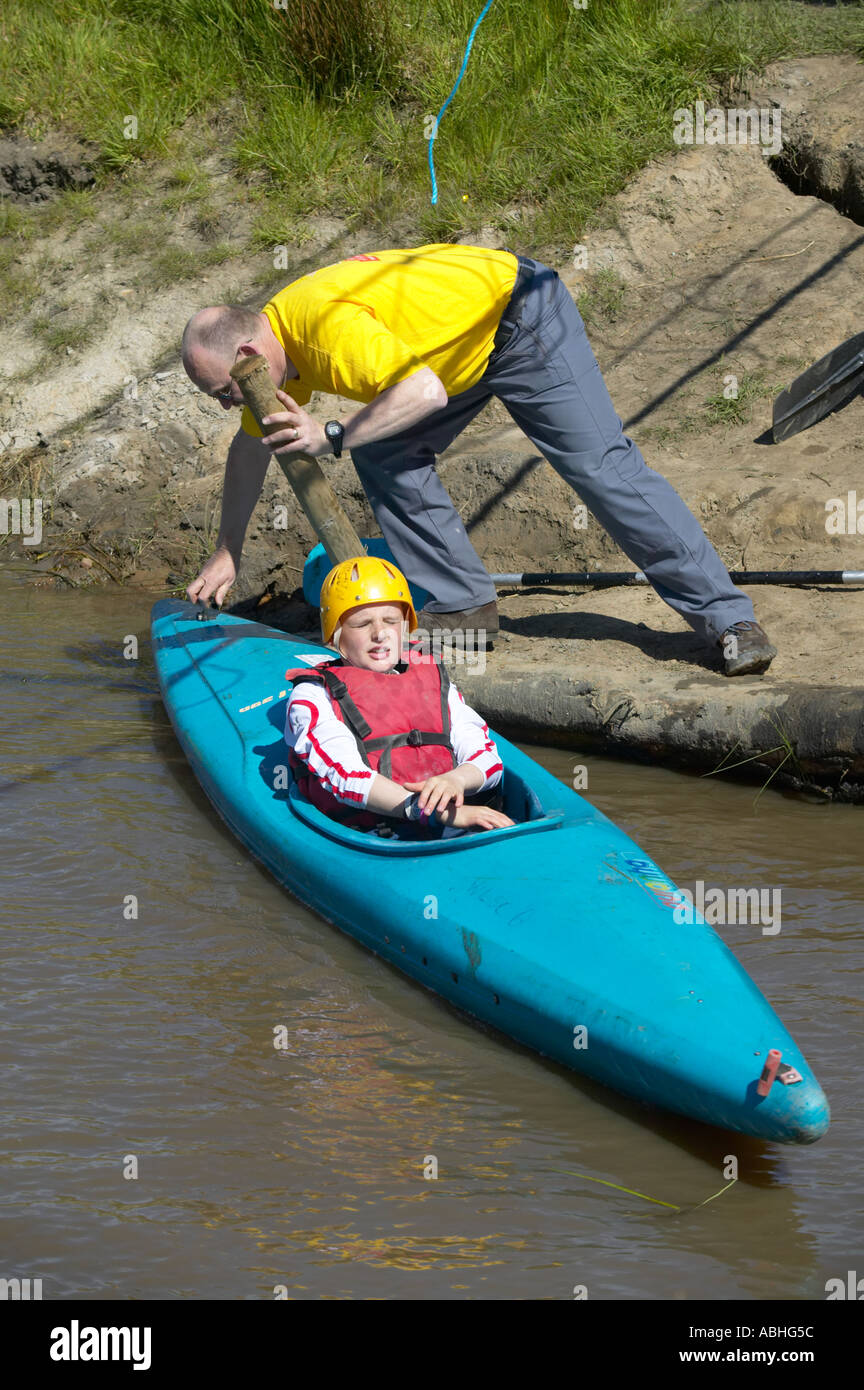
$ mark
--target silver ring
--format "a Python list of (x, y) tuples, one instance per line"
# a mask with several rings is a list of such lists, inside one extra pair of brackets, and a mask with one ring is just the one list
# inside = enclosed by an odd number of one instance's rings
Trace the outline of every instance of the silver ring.
[(296, 440), (299, 436), (299, 432), (300, 431), (295, 428), (292, 432), (292, 437)]

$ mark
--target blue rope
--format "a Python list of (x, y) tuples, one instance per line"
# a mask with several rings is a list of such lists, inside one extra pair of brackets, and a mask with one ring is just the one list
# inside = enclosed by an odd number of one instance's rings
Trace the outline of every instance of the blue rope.
[(432, 187), (431, 204), (436, 205), (438, 198), (437, 183), (435, 174), (433, 152), (433, 144), (436, 137), (441, 118), (452, 100), (466, 71), (469, 57), (475, 36), (483, 19), (494, 1), (488, 0), (472, 29), (467, 44), (461, 68), (453, 88), (440, 110), (436, 119), (432, 134), (430, 138), (428, 155)]

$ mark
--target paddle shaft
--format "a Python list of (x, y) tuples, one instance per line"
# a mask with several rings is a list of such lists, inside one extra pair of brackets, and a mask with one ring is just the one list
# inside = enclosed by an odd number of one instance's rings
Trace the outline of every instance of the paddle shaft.
[[(565, 585), (592, 587), (627, 585), (645, 585), (650, 582), (642, 572), (599, 572), (529, 572), (491, 575), (493, 582), (503, 586), (532, 586)], [(864, 583), (864, 571), (817, 570), (793, 571), (730, 571), (733, 583), (755, 585), (850, 584)]]
[[(332, 565), (365, 554), (365, 548), (345, 513), (334, 491), (315, 458), (305, 453), (286, 455), (275, 453), (275, 458), (292, 488), (306, 516), (326, 551)], [(237, 382), (244, 399), (264, 435), (272, 428), (262, 425), (263, 417), (281, 412), (284, 408), (278, 398), (264, 357), (259, 355), (245, 356), (229, 373)]]

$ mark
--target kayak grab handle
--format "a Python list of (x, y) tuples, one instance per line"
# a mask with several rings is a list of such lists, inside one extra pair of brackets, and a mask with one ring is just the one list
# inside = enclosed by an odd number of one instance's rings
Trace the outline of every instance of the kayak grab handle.
[(216, 606), (210, 605), (208, 601), (199, 601), (194, 604), (195, 614), (195, 618), (199, 621), (207, 621), (215, 617), (220, 613), (220, 609)]
[(757, 1084), (757, 1091), (760, 1096), (767, 1096), (776, 1077), (782, 1054), (778, 1049), (771, 1049), (768, 1053), (760, 1078)]

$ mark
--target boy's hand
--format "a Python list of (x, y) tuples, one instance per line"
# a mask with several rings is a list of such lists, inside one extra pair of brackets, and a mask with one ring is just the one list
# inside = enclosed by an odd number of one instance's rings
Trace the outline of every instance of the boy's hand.
[[(503, 813), (486, 806), (472, 805), (463, 805), (457, 809), (449, 811), (445, 817), (447, 823), (459, 828), (473, 827), (482, 830), (491, 830), (511, 826), (516, 823)], [(453, 820), (449, 820), (452, 814)]]
[(435, 811), (442, 812), (452, 801), (454, 808), (461, 807), (464, 801), (464, 785), (461, 779), (451, 772), (430, 777), (424, 782), (407, 782), (403, 784), (406, 790), (420, 793), (418, 806), (425, 814)]
[(459, 777), (450, 772), (429, 778), (425, 782), (405, 783), (405, 790), (420, 793), (419, 802), (420, 808), (425, 811), (437, 811), (440, 820), (446, 825), (461, 828), (473, 827), (482, 830), (491, 830), (511, 826), (516, 823), (501, 812), (483, 805), (464, 804), (464, 785)]

